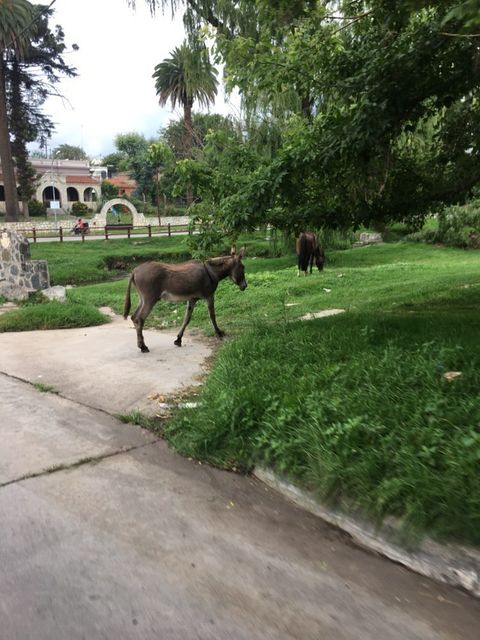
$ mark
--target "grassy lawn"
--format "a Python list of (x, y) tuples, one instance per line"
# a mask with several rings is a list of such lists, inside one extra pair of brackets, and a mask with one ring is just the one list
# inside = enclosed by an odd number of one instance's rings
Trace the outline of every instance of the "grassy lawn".
[(162, 238), (142, 238), (129, 240), (123, 239), (105, 241), (67, 242), (63, 243), (57, 242), (30, 244), (32, 259), (48, 259), (50, 278), (52, 285), (80, 284), (105, 281), (131, 270), (137, 262), (150, 259), (155, 260), (175, 260), (188, 259), (189, 253), (185, 239), (182, 235)]
[(27, 304), (20, 308), (8, 312), (0, 316), (0, 332), (41, 330), (61, 328), (63, 329), (99, 325), (108, 322), (108, 318), (93, 306), (72, 302), (62, 303), (54, 301), (40, 304), (36, 303)]
[[(165, 427), (165, 435), (180, 452), (223, 467), (247, 470), (261, 462), (317, 493), (322, 500), (344, 503), (380, 521), (386, 514), (400, 517), (408, 533), (428, 532), (441, 538), (480, 544), (480, 282), (480, 253), (413, 243), (395, 243), (338, 251), (328, 251), (326, 271), (297, 279), (294, 255), (264, 258), (266, 243), (258, 236), (247, 245), (250, 257), (245, 260), (248, 289), (242, 293), (230, 282), (221, 282), (216, 298), (217, 320), (230, 338), (218, 352), (212, 370), (199, 398), (200, 409), (180, 409)], [(108, 305), (121, 313), (127, 280), (119, 277), (146, 256), (176, 258), (187, 254), (185, 238), (74, 245), (36, 245), (33, 258), (48, 258), (54, 282), (95, 283), (70, 289), (68, 306), (85, 309)], [(184, 306), (158, 303), (146, 324), (156, 327), (179, 327)], [(345, 308), (344, 315), (305, 322), (298, 319), (305, 314), (329, 308)], [(212, 335), (205, 303), (196, 308), (191, 324)], [(462, 374), (450, 383), (443, 375), (452, 370)], [(4, 324), (12, 312), (0, 317), (0, 330), (6, 330)]]

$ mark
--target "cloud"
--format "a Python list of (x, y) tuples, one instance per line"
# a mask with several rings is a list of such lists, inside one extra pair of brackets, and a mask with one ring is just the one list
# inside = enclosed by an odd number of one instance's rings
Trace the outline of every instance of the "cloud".
[[(53, 148), (64, 143), (80, 146), (92, 157), (99, 157), (114, 150), (114, 138), (119, 133), (135, 131), (148, 137), (153, 136), (172, 119), (177, 119), (179, 115), (166, 108), (159, 107), (152, 76), (155, 65), (167, 57), (174, 48), (182, 43), (184, 36), (183, 22), (179, 14), (173, 21), (169, 12), (151, 17), (144, 0), (138, 0), (136, 12), (130, 9), (126, 0), (57, 0), (53, 6), (55, 13), (50, 24), (61, 24), (67, 45), (77, 44), (80, 51), (71, 51), (65, 57), (68, 63), (77, 68), (79, 77), (62, 80), (58, 88), (64, 99), (50, 97), (45, 104), (44, 111), (55, 122), (56, 130), (48, 147)], [(211, 110), (225, 114), (231, 112), (238, 115), (238, 98), (234, 98), (231, 106), (225, 104), (222, 93)]]

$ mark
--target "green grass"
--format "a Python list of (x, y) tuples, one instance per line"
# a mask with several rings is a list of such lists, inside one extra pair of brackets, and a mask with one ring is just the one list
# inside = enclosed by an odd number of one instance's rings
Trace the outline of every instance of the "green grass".
[(133, 410), (126, 414), (117, 414), (115, 417), (123, 423), (132, 424), (142, 427), (160, 436), (163, 435), (163, 425), (164, 421), (162, 418), (154, 417), (150, 417), (137, 410)]
[(93, 306), (69, 302), (64, 303), (56, 302), (50, 302), (43, 304), (39, 303), (27, 305), (0, 315), (0, 332), (72, 328), (98, 325), (108, 322), (108, 318)]
[(58, 394), (58, 391), (51, 385), (46, 384), (42, 383), (34, 383), (33, 386), (34, 388), (43, 393), (49, 393)]
[[(199, 398), (200, 409), (180, 409), (166, 427), (165, 435), (181, 453), (224, 467), (249, 469), (256, 463), (266, 464), (300, 485), (316, 492), (324, 501), (344, 502), (379, 521), (388, 514), (400, 517), (407, 532), (428, 532), (440, 537), (480, 544), (480, 354), (478, 346), (480, 289), (457, 302), (434, 305), (423, 304), (406, 312), (364, 311), (308, 322), (270, 324), (260, 323), (229, 343), (219, 354)], [(454, 382), (447, 382), (442, 374), (452, 370), (463, 372)]]
[[(346, 504), (379, 521), (388, 514), (400, 517), (407, 532), (427, 532), (441, 538), (480, 544), (480, 313), (480, 256), (478, 252), (401, 242), (328, 252), (325, 272), (297, 278), (294, 258), (278, 240), (275, 248), (259, 234), (247, 242), (249, 257), (245, 260), (248, 289), (242, 293), (229, 281), (221, 282), (216, 297), (217, 320), (229, 337), (218, 352), (210, 375), (202, 390), (199, 409), (181, 409), (161, 429), (180, 452), (228, 468), (248, 469), (261, 461), (327, 500)], [(135, 262), (153, 254), (177, 256), (186, 250), (184, 237), (135, 243), (126, 241), (73, 246), (53, 244), (35, 246), (36, 258), (48, 258), (53, 276), (74, 283), (93, 282), (68, 291), (69, 307), (94, 310), (105, 305), (121, 313), (127, 280), (119, 277), (129, 271)], [(146, 324), (155, 327), (179, 327), (184, 305), (158, 303)], [(298, 321), (303, 314), (333, 307), (347, 310), (344, 315), (307, 322)], [(191, 325), (212, 336), (205, 303), (198, 303)], [(450, 383), (443, 377), (446, 371), (462, 371), (462, 375)], [(268, 250), (277, 258), (258, 257)], [(0, 316), (0, 323), (16, 312)], [(138, 415), (127, 418), (138, 423)]]
[[(265, 259), (245, 259), (248, 289), (243, 293), (229, 281), (221, 282), (215, 298), (218, 324), (233, 336), (251, 327), (253, 321), (276, 323), (285, 320), (294, 320), (309, 312), (338, 307), (351, 311), (385, 309), (394, 310), (403, 305), (434, 300), (443, 296), (453, 297), (462, 291), (461, 287), (480, 284), (480, 258), (477, 253), (415, 244), (375, 245), (353, 250), (329, 252), (327, 267), (324, 272), (298, 277), (293, 256)], [(121, 313), (127, 280), (82, 287), (70, 290), (70, 299), (86, 304), (111, 306), (117, 313)], [(148, 319), (147, 326), (160, 328), (178, 326), (183, 315), (183, 306), (159, 301)], [(209, 335), (213, 335), (204, 301), (195, 308), (191, 326), (201, 328)], [(132, 305), (137, 302), (134, 295)]]
[[(33, 259), (44, 259), (48, 260), (51, 285), (80, 284), (105, 281), (131, 270), (137, 263), (143, 260), (180, 259), (188, 259), (189, 253), (184, 236), (173, 236), (162, 238), (141, 238), (128, 240), (124, 239), (108, 241), (100, 240), (81, 242), (55, 242), (31, 244), (31, 254)], [(115, 268), (115, 259), (120, 260)]]

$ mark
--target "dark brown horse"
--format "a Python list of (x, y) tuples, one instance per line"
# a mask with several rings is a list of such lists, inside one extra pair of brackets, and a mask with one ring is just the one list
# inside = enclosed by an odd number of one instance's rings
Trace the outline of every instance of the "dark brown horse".
[(142, 352), (148, 352), (149, 348), (145, 344), (143, 336), (143, 327), (146, 319), (156, 302), (160, 299), (174, 302), (187, 301), (186, 311), (183, 323), (174, 344), (180, 347), (185, 329), (189, 323), (196, 303), (201, 299), (206, 299), (208, 307), (210, 318), (217, 336), (221, 338), (224, 334), (217, 325), (214, 308), (214, 294), (220, 281), (228, 277), (243, 291), (247, 286), (244, 266), (241, 260), (245, 251), (245, 246), (237, 253), (233, 248), (231, 255), (209, 259), (204, 262), (200, 261), (191, 261), (179, 264), (169, 264), (157, 262), (148, 262), (140, 265), (134, 269), (131, 275), (126, 293), (124, 311), (124, 318), (127, 319), (131, 305), (130, 292), (132, 283), (137, 290), (139, 297), (139, 305), (131, 317), (137, 332), (137, 344)]
[(325, 262), (325, 255), (322, 247), (319, 246), (317, 239), (316, 234), (312, 232), (301, 232), (296, 241), (296, 251), (298, 258), (298, 271), (297, 275), (299, 276), (301, 270), (306, 274), (309, 266), (311, 275), (312, 272), (313, 262), (315, 259), (315, 263), (319, 271), (323, 270)]

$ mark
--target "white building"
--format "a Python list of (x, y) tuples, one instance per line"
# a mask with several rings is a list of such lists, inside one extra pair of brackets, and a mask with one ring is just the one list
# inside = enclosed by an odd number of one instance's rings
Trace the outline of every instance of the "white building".
[[(60, 208), (69, 213), (74, 202), (83, 202), (92, 210), (96, 211), (96, 203), (101, 194), (101, 181), (107, 177), (107, 167), (91, 166), (89, 160), (30, 159), (37, 173), (36, 191), (33, 198), (44, 203), (47, 208)], [(5, 212), (5, 196), (0, 164), (0, 212)]]

